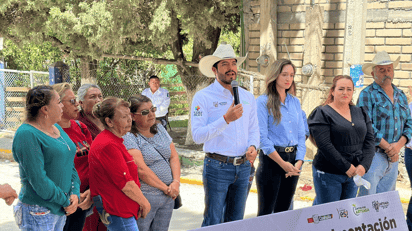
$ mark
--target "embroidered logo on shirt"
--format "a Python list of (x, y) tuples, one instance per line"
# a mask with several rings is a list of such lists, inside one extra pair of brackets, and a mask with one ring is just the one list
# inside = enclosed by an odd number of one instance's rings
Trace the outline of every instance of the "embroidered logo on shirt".
[(248, 102), (243, 100), (242, 103), (243, 104), (248, 105), (250, 103)]
[(214, 107), (218, 107), (218, 102), (213, 102)]
[(195, 112), (194, 110), (193, 116), (197, 117), (202, 116), (202, 111), (200, 111), (200, 107), (198, 106), (195, 107)]
[(222, 106), (227, 104), (227, 102), (220, 102), (219, 105), (223, 105)]

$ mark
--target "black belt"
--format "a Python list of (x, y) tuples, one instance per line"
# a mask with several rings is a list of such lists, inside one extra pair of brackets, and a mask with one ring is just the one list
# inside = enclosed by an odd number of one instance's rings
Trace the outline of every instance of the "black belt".
[(383, 149), (379, 147), (375, 147), (375, 152), (380, 153), (386, 154), (384, 149)]
[(224, 163), (230, 163), (236, 166), (236, 165), (240, 165), (246, 162), (246, 155), (241, 156), (237, 157), (232, 157), (224, 156), (219, 154), (213, 153), (206, 153), (206, 156), (213, 159), (220, 161)]
[(294, 146), (286, 147), (274, 146), (277, 152), (290, 153), (294, 152), (294, 150), (295, 152), (297, 147), (296, 145)]

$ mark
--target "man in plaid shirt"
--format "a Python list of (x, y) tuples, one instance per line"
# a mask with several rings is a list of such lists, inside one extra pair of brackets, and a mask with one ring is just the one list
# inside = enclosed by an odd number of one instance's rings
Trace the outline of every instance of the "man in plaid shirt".
[(394, 76), (394, 69), (399, 63), (400, 56), (396, 61), (392, 61), (386, 51), (382, 51), (377, 53), (372, 62), (373, 63), (364, 64), (362, 69), (365, 75), (370, 75), (374, 77), (374, 82), (363, 90), (359, 96), (357, 106), (365, 108), (368, 112), (369, 117), (371, 118), (374, 131), (376, 148), (374, 157), (370, 169), (363, 177), (372, 184), (369, 190), (360, 186), (359, 196), (367, 195), (395, 190), (398, 168), (399, 153), (401, 148), (412, 138), (412, 122), (410, 109), (409, 109), (406, 95), (398, 88), (392, 84)]

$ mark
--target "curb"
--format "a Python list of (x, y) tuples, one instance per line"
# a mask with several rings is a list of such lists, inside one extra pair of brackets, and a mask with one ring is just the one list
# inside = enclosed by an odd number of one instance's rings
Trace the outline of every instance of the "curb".
[[(180, 179), (180, 183), (182, 183), (196, 185), (202, 186), (203, 184), (204, 183), (200, 180), (193, 179), (181, 177)], [(306, 201), (314, 201), (314, 198), (306, 196), (302, 197), (300, 197), (301, 200)], [(409, 204), (410, 199), (400, 198), (402, 204)], [(250, 192), (253, 193), (257, 193), (257, 189), (251, 189)]]
[[(180, 183), (203, 186), (203, 182), (200, 180), (181, 177), (180, 179)], [(12, 155), (12, 151), (7, 149), (0, 149), (0, 153), (4, 153), (5, 155), (9, 156), (13, 159)], [(311, 197), (303, 196), (305, 197), (300, 197), (301, 200), (306, 201), (312, 201), (315, 199)], [(400, 199), (402, 204), (409, 204), (410, 199), (402, 198)], [(257, 193), (257, 189), (254, 188), (249, 191), (252, 193)], [(6, 159), (8, 159), (7, 156)]]

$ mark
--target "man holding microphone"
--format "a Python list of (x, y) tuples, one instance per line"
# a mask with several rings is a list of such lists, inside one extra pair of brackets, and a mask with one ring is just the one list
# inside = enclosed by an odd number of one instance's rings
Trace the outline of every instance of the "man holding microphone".
[[(240, 88), (234, 91), (230, 83), (237, 78), (237, 69), (245, 59), (245, 57), (236, 57), (232, 46), (227, 44), (221, 44), (212, 55), (206, 56), (199, 61), (199, 70), (207, 77), (217, 77), (212, 84), (195, 94), (191, 107), (191, 116), (192, 134), (194, 142), (204, 144), (203, 150), (206, 154), (204, 161), (203, 180), (205, 195), (205, 209), (202, 227), (232, 221), (243, 219), (245, 208), (250, 171), (257, 155), (256, 149), (259, 144), (259, 130), (257, 116), (257, 108), (254, 96), (245, 90)], [(234, 98), (239, 97), (239, 104), (235, 105)]]

